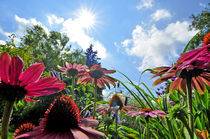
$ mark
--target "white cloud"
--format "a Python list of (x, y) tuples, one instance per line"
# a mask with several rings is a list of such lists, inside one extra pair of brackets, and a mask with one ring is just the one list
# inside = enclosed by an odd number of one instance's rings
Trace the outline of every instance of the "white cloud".
[(25, 31), (27, 27), (32, 27), (34, 25), (38, 25), (42, 27), (48, 35), (49, 33), (49, 32), (48, 28), (43, 25), (42, 24), (42, 23), (38, 21), (34, 18), (27, 19), (19, 17), (20, 16), (15, 15), (15, 20), (16, 20), (18, 24), (18, 28), (16, 32), (15, 33), (18, 37), (21, 36), (21, 38), (24, 34), (24, 30)]
[(0, 45), (5, 45), (7, 43), (5, 41), (1, 40), (0, 41)]
[(91, 45), (89, 44), (93, 44), (93, 50), (97, 50), (98, 54), (98, 58), (99, 57), (103, 59), (107, 57), (107, 54), (106, 49), (99, 41), (94, 39), (94, 38), (89, 36), (86, 30), (83, 26), (84, 23), (80, 23), (80, 19), (79, 21), (76, 17), (76, 19), (69, 18), (63, 22), (63, 26), (61, 31), (69, 36), (70, 40), (70, 42), (75, 43), (76, 43), (80, 46), (81, 46), (83, 50), (85, 50)]
[(147, 8), (151, 8), (153, 5), (153, 0), (141, 0), (141, 2), (139, 3), (140, 4), (135, 7), (139, 10), (140, 10), (144, 8), (147, 9)]
[(154, 25), (148, 30), (143, 29), (142, 26), (138, 25), (136, 27), (133, 31), (132, 34), (132, 39), (125, 39), (132, 41), (131, 45), (125, 48), (127, 54), (136, 56), (142, 59), (142, 60), (140, 64), (142, 65), (137, 68), (141, 71), (147, 68), (153, 68), (157, 66), (169, 65), (170, 63), (169, 61), (174, 58), (178, 56), (177, 51), (179, 45), (176, 44), (180, 43), (184, 43), (183, 44), (190, 40), (190, 38), (194, 36), (197, 33), (194, 31), (189, 32), (188, 30), (188, 26), (190, 23), (186, 21), (182, 22), (178, 21), (176, 23), (172, 23), (168, 25), (165, 29), (161, 30), (160, 30)]
[(206, 8), (207, 6), (203, 3), (199, 3), (200, 6)]
[(172, 17), (171, 16), (170, 12), (164, 9), (160, 9), (158, 10), (154, 13), (151, 15), (152, 19), (156, 21), (158, 21), (162, 19), (168, 18)]
[(54, 24), (59, 24), (64, 22), (64, 18), (60, 17), (55, 16), (57, 15), (51, 14), (47, 16), (48, 21), (50, 25), (50, 26)]

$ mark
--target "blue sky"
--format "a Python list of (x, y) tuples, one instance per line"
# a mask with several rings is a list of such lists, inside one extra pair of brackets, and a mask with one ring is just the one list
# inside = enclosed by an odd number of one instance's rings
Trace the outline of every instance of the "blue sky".
[[(147, 68), (153, 68), (157, 66), (169, 65), (176, 60), (191, 37), (195, 35), (196, 31), (189, 32), (187, 28), (191, 22), (190, 15), (193, 14), (197, 15), (199, 13), (207, 6), (208, 0), (61, 0), (22, 0), (18, 1), (14, 0), (6, 1), (0, 0), (0, 43), (4, 43), (8, 39), (7, 36), (11, 33), (15, 33), (17, 37), (16, 43), (20, 42), (19, 38), (24, 35), (25, 28), (33, 25), (38, 24), (45, 28), (46, 31), (55, 30), (66, 34), (69, 36), (70, 40), (69, 44), (73, 44), (73, 48), (81, 48), (85, 50), (91, 43), (94, 45), (94, 49), (98, 51), (98, 55), (102, 58), (101, 62), (103, 67), (110, 69), (115, 69), (122, 72), (132, 79), (134, 82), (138, 82), (141, 72)], [(150, 74), (146, 72), (141, 79), (147, 84), (151, 86)], [(117, 72), (114, 77), (121, 79), (121, 75)]]

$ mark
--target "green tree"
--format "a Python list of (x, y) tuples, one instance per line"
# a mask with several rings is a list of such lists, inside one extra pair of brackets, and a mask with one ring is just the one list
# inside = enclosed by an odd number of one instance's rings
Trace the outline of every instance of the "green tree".
[[(205, 35), (210, 32), (210, 24), (209, 22), (210, 18), (210, 14), (209, 10), (210, 10), (207, 6), (201, 13), (196, 16), (193, 13), (190, 18), (193, 19), (193, 20), (190, 26), (189, 25), (189, 30), (195, 30), (193, 29), (200, 31), (196, 36), (194, 40), (191, 43), (188, 49), (189, 50), (195, 49), (196, 47), (200, 46), (202, 42)], [(208, 6), (210, 6), (210, 3), (208, 3)]]

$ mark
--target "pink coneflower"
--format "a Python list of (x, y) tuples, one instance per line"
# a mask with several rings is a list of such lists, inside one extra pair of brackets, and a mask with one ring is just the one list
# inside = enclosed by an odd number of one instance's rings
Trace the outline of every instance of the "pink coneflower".
[(155, 110), (153, 111), (152, 109), (148, 108), (143, 108), (139, 111), (133, 111), (127, 112), (129, 113), (126, 115), (133, 116), (140, 114), (141, 114), (141, 116), (145, 118), (150, 117), (154, 117), (152, 118), (159, 116), (163, 117), (167, 117), (167, 114), (164, 112), (160, 110)]
[(13, 107), (14, 102), (20, 100), (24, 98), (27, 101), (36, 101), (32, 99), (31, 98), (35, 96), (38, 97), (45, 95), (50, 95), (57, 92), (61, 91), (65, 87), (65, 83), (62, 83), (62, 81), (57, 81), (57, 78), (53, 77), (49, 77), (40, 79), (41, 76), (44, 70), (44, 67), (43, 63), (37, 63), (33, 65), (28, 68), (22, 73), (23, 67), (24, 67), (24, 63), (20, 57), (16, 56), (12, 57), (12, 60), (10, 56), (7, 52), (4, 52), (0, 57), (0, 97), (4, 100), (6, 101), (5, 108), (3, 115), (2, 126), (2, 139), (7, 139), (8, 133), (8, 129), (9, 119), (11, 115)]
[(31, 123), (25, 123), (19, 127), (15, 132), (13, 136), (13, 138), (14, 138), (27, 132), (28, 132), (32, 131), (35, 127), (36, 126)]
[(96, 109), (96, 111), (101, 112), (102, 116), (106, 115), (104, 114), (109, 114), (111, 111), (115, 109), (115, 107), (118, 107), (119, 110), (124, 110), (122, 111), (128, 112), (128, 111), (140, 108), (139, 106), (125, 106), (123, 101), (120, 97), (119, 95), (115, 94), (114, 94), (110, 100), (109, 102), (109, 106), (103, 106)]
[(105, 74), (111, 74), (117, 71), (113, 70), (108, 70), (104, 68), (103, 68), (98, 64), (94, 64), (96, 65), (92, 66), (88, 72), (83, 73), (80, 75), (81, 77), (77, 82), (77, 84), (82, 84), (87, 85), (88, 83), (92, 83), (95, 88), (94, 99), (95, 97), (94, 101), (94, 105), (93, 118), (95, 118), (96, 99), (97, 98), (96, 96), (97, 90), (97, 86), (101, 88), (106, 88), (105, 85), (109, 88), (110, 88), (110, 82), (114, 87), (117, 80)]
[(22, 73), (23, 67), (24, 67), (24, 63), (20, 57), (16, 56), (12, 57), (12, 59), (11, 59), (9, 54), (5, 52), (0, 56), (0, 95), (3, 99), (11, 101), (20, 100), (24, 98), (24, 96), (27, 101), (34, 101), (30, 98), (34, 96), (38, 97), (44, 95), (48, 95), (61, 91), (65, 87), (65, 83), (62, 83), (62, 81), (57, 81), (57, 78), (53, 77), (48, 77), (40, 79), (41, 76), (44, 70), (44, 66), (43, 63), (37, 63), (33, 65), (28, 68)]
[(72, 86), (71, 89), (72, 97), (74, 100), (75, 96), (74, 90), (75, 82), (75, 78), (81, 74), (82, 73), (86, 72), (88, 68), (86, 65), (76, 64), (77, 63), (71, 64), (67, 62), (66, 61), (64, 67), (62, 67), (58, 65), (57, 67), (62, 71), (64, 71), (64, 73), (68, 76), (72, 78), (72, 83), (71, 81)]
[[(17, 137), (17, 139), (23, 137), (27, 139), (48, 139), (46, 138), (53, 139), (80, 139), (78, 138), (87, 139), (96, 139), (99, 137), (106, 137), (104, 134), (98, 131), (91, 128), (86, 127), (83, 125), (91, 125), (87, 123), (90, 121), (88, 119), (84, 120), (81, 120), (79, 109), (75, 103), (70, 97), (62, 95), (62, 96), (54, 100), (47, 111), (45, 112), (45, 116), (40, 123), (41, 124), (32, 131), (21, 135)], [(89, 122), (93, 123), (97, 120), (90, 119), (91, 121)]]
[(62, 67), (58, 65), (57, 67), (67, 75), (71, 77), (74, 77), (80, 75), (80, 73), (86, 72), (88, 68), (86, 65), (76, 64), (77, 63), (72, 64), (67, 62), (65, 62), (65, 67)]

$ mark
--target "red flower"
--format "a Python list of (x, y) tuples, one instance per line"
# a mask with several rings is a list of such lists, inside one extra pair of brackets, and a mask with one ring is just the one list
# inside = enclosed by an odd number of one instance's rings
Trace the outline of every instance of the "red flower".
[(210, 33), (209, 33), (207, 34), (206, 34), (203, 40), (203, 45), (207, 45), (210, 44)]
[(63, 72), (69, 76), (74, 76), (72, 77), (79, 75), (81, 73), (86, 72), (88, 67), (86, 65), (76, 64), (77, 63), (71, 64), (67, 62), (65, 62), (65, 67), (56, 66), (62, 71), (65, 71)]
[(45, 116), (40, 123), (40, 126), (36, 127), (33, 131), (23, 134), (17, 137), (17, 139), (22, 137), (32, 139), (48, 139), (46, 138), (53, 139), (79, 139), (77, 138), (87, 139), (91, 138), (92, 139), (97, 139), (100, 135), (100, 137), (104, 137), (106, 136), (102, 133), (98, 131), (91, 128), (86, 127), (84, 126), (90, 125), (94, 125), (95, 127), (96, 120), (90, 119), (81, 120), (79, 109), (75, 103), (70, 97), (62, 95), (60, 98), (55, 99), (49, 108), (45, 113)]
[(209, 77), (210, 75), (209, 71), (210, 69), (210, 55), (209, 51), (210, 49), (210, 45), (205, 45), (186, 53), (183, 53), (179, 59), (178, 59), (176, 64), (172, 67), (160, 67), (154, 68), (152, 73), (155, 74), (153, 77), (164, 75), (158, 79), (153, 83), (153, 85), (157, 85), (169, 79), (171, 79), (175, 78), (175, 80), (170, 84), (169, 91), (171, 93), (175, 91), (175, 89), (186, 92), (186, 80), (187, 76), (191, 78), (192, 78), (192, 85), (200, 94), (204, 94), (206, 90), (205, 82), (209, 87), (210, 85)]
[(105, 87), (105, 85), (109, 88), (110, 88), (109, 83), (111, 83), (114, 87), (115, 85), (116, 79), (113, 78), (105, 74), (110, 74), (116, 72), (115, 70), (108, 70), (104, 68), (102, 68), (99, 64), (95, 64), (97, 65), (92, 66), (88, 72), (82, 73), (80, 74), (81, 78), (77, 81), (77, 84), (81, 84), (79, 83), (86, 85), (91, 82), (92, 82), (94, 86), (95, 82), (96, 79), (97, 83), (97, 86), (101, 88), (102, 87), (106, 88)]
[(16, 137), (30, 131), (32, 131), (35, 127), (36, 126), (31, 123), (25, 123), (19, 127), (15, 132), (13, 136), (14, 137)]
[(148, 108), (143, 108), (139, 111), (133, 111), (127, 112), (129, 113), (126, 115), (133, 116), (140, 114), (141, 114), (141, 116), (145, 118), (149, 117), (153, 117), (153, 118), (158, 116), (158, 115), (162, 117), (167, 117), (167, 114), (164, 112), (160, 110), (156, 110), (152, 111), (152, 109)]
[(30, 101), (35, 101), (30, 98), (34, 96), (39, 97), (45, 95), (50, 95), (57, 92), (61, 91), (65, 87), (65, 83), (62, 83), (62, 81), (57, 81), (57, 78), (53, 77), (48, 77), (40, 79), (40, 77), (44, 70), (44, 65), (41, 63), (37, 63), (33, 65), (28, 68), (22, 73), (23, 67), (24, 67), (24, 63), (20, 57), (16, 56), (12, 57), (12, 60), (8, 53), (4, 52), (0, 57), (0, 97), (2, 97), (7, 100), (11, 101), (20, 100), (25, 97), (25, 100)]

